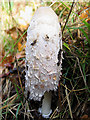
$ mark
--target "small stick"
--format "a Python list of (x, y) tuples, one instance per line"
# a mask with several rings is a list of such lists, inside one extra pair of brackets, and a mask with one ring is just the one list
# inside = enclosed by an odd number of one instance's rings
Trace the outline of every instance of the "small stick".
[[(65, 90), (65, 91), (68, 104), (70, 113), (71, 119), (73, 120), (73, 115), (72, 114), (71, 107), (70, 103), (69, 96), (67, 89), (67, 86)], [(65, 86), (66, 86), (66, 85), (65, 84)]]
[(49, 7), (53, 6), (57, 1), (53, 1), (51, 5)]
[(68, 21), (70, 15), (72, 11), (73, 6), (75, 2), (75, 0), (73, 0), (73, 2), (70, 10), (67, 18), (64, 26), (62, 30), (62, 36), (64, 31), (64, 30)]
[(50, 120), (54, 119), (52, 118), (55, 117), (55, 115), (59, 112), (58, 105), (57, 107), (52, 114), (49, 119)]
[(81, 74), (82, 75), (85, 86), (87, 86), (87, 84), (82, 71), (80, 64), (78, 57), (76, 57), (78, 64)]

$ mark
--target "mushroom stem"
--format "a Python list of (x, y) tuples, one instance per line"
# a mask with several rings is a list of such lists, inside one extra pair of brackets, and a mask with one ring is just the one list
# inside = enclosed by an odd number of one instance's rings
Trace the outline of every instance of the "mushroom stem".
[(48, 118), (52, 111), (51, 108), (51, 92), (45, 92), (43, 101), (42, 102), (42, 106), (41, 111), (42, 115), (44, 118)]

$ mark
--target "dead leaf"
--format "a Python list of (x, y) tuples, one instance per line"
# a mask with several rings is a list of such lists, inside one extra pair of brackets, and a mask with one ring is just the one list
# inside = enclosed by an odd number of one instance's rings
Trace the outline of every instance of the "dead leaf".
[(16, 27), (14, 27), (12, 28), (4, 31), (6, 32), (6, 33), (11, 35), (12, 39), (14, 40), (18, 39), (18, 30), (17, 32)]
[(88, 118), (88, 114), (87, 116), (86, 114), (82, 116), (81, 119), (87, 119)]
[(88, 20), (89, 16), (90, 6), (86, 7), (85, 7), (80, 11), (78, 12), (78, 16), (79, 14), (81, 19), (86, 19), (87, 18)]
[[(12, 66), (13, 58), (11, 55), (7, 57), (3, 60), (4, 56), (0, 56), (0, 61), (2, 61), (2, 62), (0, 62), (0, 66), (2, 66), (2, 67), (11, 67)], [(3, 60), (3, 61), (2, 60)]]

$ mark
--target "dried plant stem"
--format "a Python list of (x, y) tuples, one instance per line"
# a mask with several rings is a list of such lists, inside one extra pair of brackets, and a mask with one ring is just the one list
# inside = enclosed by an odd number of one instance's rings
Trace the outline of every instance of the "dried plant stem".
[[(73, 120), (73, 115), (72, 114), (71, 107), (70, 103), (69, 96), (67, 89), (67, 86), (65, 90), (65, 91), (68, 104), (70, 113), (71, 119)], [(66, 86), (66, 85), (65, 84), (65, 86)]]
[(70, 10), (67, 18), (66, 17), (66, 21), (65, 24), (62, 30), (62, 36), (64, 31), (64, 30), (68, 21), (70, 15), (72, 11), (75, 1), (76, 0), (73, 0), (73, 2)]
[[(80, 102), (77, 95), (75, 91), (74, 92), (74, 93), (79, 104), (80, 104)], [(74, 89), (74, 87), (71, 81), (70, 82), (70, 83), (72, 87), (73, 91)]]
[(15, 97), (17, 97), (17, 94), (14, 95), (6, 100), (2, 102), (0, 102), (0, 105), (5, 103), (5, 102), (10, 100), (14, 98)]
[(8, 109), (12, 114), (16, 119), (16, 116), (12, 111), (11, 109)]
[(1, 107), (0, 110), (4, 109), (5, 108), (13, 106), (13, 102), (16, 98), (18, 96), (16, 96), (6, 105)]
[(61, 3), (53, 10), (56, 11), (58, 9), (61, 4)]
[(58, 107), (57, 107), (52, 114), (49, 119), (50, 120), (52, 120), (54, 117), (59, 111)]
[(82, 75), (85, 86), (87, 86), (87, 84), (82, 71), (80, 64), (78, 57), (76, 57), (78, 64), (81, 74)]
[(53, 1), (51, 5), (49, 7), (53, 6), (57, 1)]
[(16, 58), (16, 65), (19, 78), (19, 80), (20, 86), (23, 94), (24, 96), (24, 93), (21, 80), (18, 68), (18, 62)]

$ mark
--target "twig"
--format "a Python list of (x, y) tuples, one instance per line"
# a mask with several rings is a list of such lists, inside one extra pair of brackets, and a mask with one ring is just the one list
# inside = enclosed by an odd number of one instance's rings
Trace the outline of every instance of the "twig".
[[(82, 78), (82, 76), (78, 76), (80, 77), (75, 77), (74, 79)], [(90, 74), (87, 74), (86, 77), (89, 76), (90, 76)]]
[(75, 0), (73, 0), (73, 2), (70, 10), (67, 18), (64, 26), (62, 30), (62, 36), (64, 31), (64, 30), (68, 21), (70, 15), (72, 11), (73, 5), (74, 7)]
[(17, 92), (16, 94), (6, 100), (2, 102), (0, 102), (0, 105), (3, 104), (8, 101), (14, 98), (15, 97), (17, 97)]
[(68, 86), (63, 85), (65, 84), (60, 83), (64, 88), (68, 89), (69, 92), (73, 91), (68, 88), (66, 87)]
[(54, 116), (58, 113), (59, 110), (58, 107), (57, 107), (52, 114), (49, 119), (50, 120), (52, 120)]
[(57, 1), (53, 1), (51, 5), (49, 7), (53, 6)]
[[(74, 92), (74, 93), (79, 104), (80, 104), (80, 102), (77, 95), (75, 91)], [(72, 87), (72, 89), (74, 89), (74, 87), (71, 81), (70, 82), (70, 83)], [(72, 90), (72, 91), (73, 91), (74, 90)]]
[(34, 118), (31, 113), (31, 111), (29, 107), (28, 101), (26, 101), (25, 106), (24, 118), (27, 114), (28, 119), (30, 119), (30, 116), (33, 120)]
[[(73, 115), (72, 114), (71, 107), (70, 103), (69, 96), (67, 89), (65, 89), (66, 96), (69, 108), (71, 119), (73, 120)], [(66, 88), (66, 85), (65, 86)]]
[(14, 100), (15, 100), (17, 96), (15, 96), (8, 104), (0, 108), (0, 110), (5, 108), (13, 106), (15, 104), (12, 104)]
[(10, 108), (9, 110), (16, 119), (16, 116), (11, 110)]
[(60, 3), (54, 10), (55, 12), (57, 8), (60, 8), (58, 7), (62, 4)]
[(80, 64), (78, 57), (76, 57), (78, 64), (81, 74), (82, 75), (85, 86), (87, 86), (87, 84), (82, 71)]

